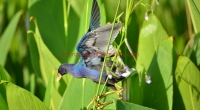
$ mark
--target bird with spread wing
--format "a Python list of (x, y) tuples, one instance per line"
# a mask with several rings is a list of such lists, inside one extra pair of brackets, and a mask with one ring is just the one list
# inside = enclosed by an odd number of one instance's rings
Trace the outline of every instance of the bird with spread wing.
[[(92, 80), (93, 82), (98, 83), (104, 84), (108, 87), (115, 91), (104, 93), (106, 94), (101, 94), (96, 100), (95, 98), (97, 108), (102, 108), (108, 104), (110, 103), (99, 104), (99, 100), (100, 100), (107, 95), (111, 94), (116, 93), (120, 94), (123, 90), (124, 89), (116, 84), (123, 79), (128, 77), (134, 69), (130, 69), (126, 66), (124, 66), (122, 60), (120, 59), (121, 64), (115, 62), (111, 60), (106, 60), (105, 66), (103, 67), (103, 65), (104, 59), (109, 57), (111, 58), (115, 55), (116, 51), (116, 50), (112, 44), (119, 32), (122, 25), (121, 23), (109, 24), (102, 26), (100, 26), (100, 13), (98, 5), (96, 0), (93, 0), (92, 10), (91, 14), (90, 25), (88, 31), (82, 38), (78, 44), (76, 48), (81, 57), (80, 61), (76, 64), (66, 64), (68, 63), (61, 64), (58, 70), (58, 76), (59, 78), (64, 75), (68, 73), (77, 78), (87, 78)], [(110, 42), (109, 41), (110, 34), (112, 29), (112, 25), (114, 25)], [(102, 68), (104, 67), (102, 77), (100, 82), (100, 76)], [(108, 53), (107, 52), (107, 47), (109, 44)], [(117, 90), (116, 85), (117, 86), (121, 89)]]

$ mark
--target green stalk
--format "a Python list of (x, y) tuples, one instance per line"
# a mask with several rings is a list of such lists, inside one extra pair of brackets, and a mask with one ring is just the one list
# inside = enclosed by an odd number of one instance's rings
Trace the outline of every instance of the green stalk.
[[(87, 0), (86, 9), (86, 16), (85, 27), (85, 32), (87, 32), (87, 28), (88, 22), (89, 17), (87, 15), (89, 15), (89, 0)], [(85, 88), (85, 84), (86, 80), (84, 77), (82, 84), (83, 88), (82, 93), (82, 110), (84, 110), (84, 100)]]
[[(119, 7), (119, 6), (121, 2), (121, 0), (119, 0), (119, 1), (115, 15), (112, 27), (109, 39), (108, 44), (106, 51), (106, 55), (108, 52), (108, 51), (110, 43), (112, 36), (113, 31), (116, 19), (117, 14)], [(96, 97), (97, 97), (99, 92), (101, 80), (102, 80), (103, 71), (106, 63), (106, 58), (104, 58), (104, 61), (102, 67), (99, 81), (98, 86), (96, 93)], [(94, 108), (94, 107), (93, 106), (93, 108)]]
[[(64, 22), (65, 36), (68, 36), (68, 20), (70, 8), (70, 1), (68, 1), (68, 5), (66, 8), (66, 0), (63, 0), (63, 8)], [(67, 8), (67, 12), (66, 10)]]

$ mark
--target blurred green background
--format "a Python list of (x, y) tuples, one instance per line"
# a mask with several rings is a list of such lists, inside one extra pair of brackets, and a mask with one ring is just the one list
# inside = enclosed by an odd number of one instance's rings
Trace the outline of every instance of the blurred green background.
[[(1, 70), (9, 74), (10, 81), (18, 86), (27, 90), (33, 94), (46, 104), (47, 107), (55, 110), (60, 109), (72, 109), (76, 110), (75, 106), (83, 108), (89, 103), (96, 91), (97, 86), (89, 80), (84, 81), (77, 79), (71, 79), (71, 76), (66, 76), (58, 83), (55, 82), (55, 78), (57, 73), (57, 69), (61, 63), (76, 63), (80, 57), (71, 55), (67, 56), (68, 53), (76, 53), (75, 46), (87, 30), (89, 25), (90, 12), (92, 1), (90, 0), (32, 0), (0, 0), (0, 64), (4, 69)], [(140, 45), (149, 46), (148, 43), (140, 43), (140, 36), (142, 36), (142, 30), (145, 24), (145, 16), (148, 12), (149, 19), (154, 18), (151, 22), (161, 27), (156, 30), (161, 33), (157, 34), (154, 34), (163, 36), (163, 32), (167, 37), (173, 36), (172, 44), (170, 44), (173, 48), (172, 68), (171, 74), (175, 75), (175, 69), (177, 64), (178, 55), (185, 55), (189, 57), (197, 68), (198, 75), (199, 77), (199, 54), (194, 54), (187, 51), (194, 51), (198, 53), (198, 45), (194, 45), (194, 50), (187, 50), (189, 39), (197, 35), (196, 42), (198, 42), (200, 21), (199, 22), (200, 10), (199, 1), (195, 0), (139, 0), (121, 0), (117, 16), (123, 13), (119, 20), (125, 25), (127, 23), (126, 37), (134, 53), (143, 54), (140, 51)], [(123, 85), (126, 90), (124, 97), (124, 100), (144, 106), (161, 110), (162, 106), (157, 108), (155, 104), (145, 104), (145, 94), (142, 97), (132, 98), (137, 94), (141, 95), (141, 85), (140, 87), (141, 79), (140, 74), (140, 70), (138, 79), (138, 75), (134, 76), (123, 82)], [(101, 25), (112, 23), (115, 15), (118, 4), (118, 0), (99, 0), (98, 2), (100, 6), (101, 14)], [(73, 104), (69, 106), (64, 103), (70, 103), (71, 100), (63, 101), (65, 97), (70, 98), (74, 102), (80, 99), (74, 98), (72, 93), (78, 92), (86, 95), (77, 95), (81, 98), (81, 102), (77, 105)], [(135, 67), (140, 69), (132, 57), (123, 57), (123, 59), (129, 67)], [(127, 1), (129, 3), (133, 2), (135, 7), (137, 3), (140, 3), (133, 11), (128, 14), (129, 18), (127, 21)], [(143, 64), (144, 68), (143, 75), (147, 70), (147, 73), (152, 71), (150, 68), (156, 69), (155, 66)], [(2, 99), (8, 100), (5, 95), (6, 85), (3, 86), (1, 91)], [(130, 53), (124, 43), (121, 47), (122, 53)], [(184, 109), (188, 109), (184, 101), (180, 101), (179, 105)], [(174, 109), (177, 107), (170, 104), (168, 104), (168, 108), (164, 107), (166, 109)], [(199, 103), (199, 88), (198, 86), (196, 96)], [(139, 63), (147, 59), (137, 58)], [(1, 106), (7, 108), (11, 109), (9, 103), (7, 107), (2, 104)], [(92, 95), (87, 94), (89, 88), (93, 88), (90, 91)], [(180, 92), (178, 96), (180, 99), (181, 90), (176, 90)], [(114, 97), (111, 96), (103, 101), (105, 101)], [(173, 79), (175, 84), (176, 77), (174, 75)], [(158, 36), (153, 39), (162, 39)], [(107, 108), (114, 109), (113, 105)], [(170, 103), (174, 103), (177, 101), (171, 101)], [(151, 82), (155, 81), (153, 77)], [(195, 84), (199, 84), (198, 80)], [(195, 41), (190, 40), (190, 43)], [(3, 78), (0, 80), (7, 80)], [(153, 54), (151, 60), (153, 59)]]

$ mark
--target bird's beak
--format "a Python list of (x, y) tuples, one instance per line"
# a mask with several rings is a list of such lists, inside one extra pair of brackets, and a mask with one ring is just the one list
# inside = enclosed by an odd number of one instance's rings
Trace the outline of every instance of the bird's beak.
[(59, 73), (58, 72), (57, 80), (56, 80), (58, 83), (61, 78), (63, 76)]

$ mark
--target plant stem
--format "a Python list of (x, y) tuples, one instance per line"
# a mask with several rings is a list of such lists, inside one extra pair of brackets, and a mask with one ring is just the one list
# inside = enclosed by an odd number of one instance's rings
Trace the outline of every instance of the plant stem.
[[(112, 36), (113, 31), (116, 19), (117, 14), (119, 7), (119, 6), (121, 2), (121, 0), (119, 0), (117, 8), (114, 19), (112, 27), (110, 34), (109, 40), (108, 43), (106, 50), (106, 54), (107, 54), (109, 49), (110, 43)], [(101, 71), (99, 82), (98, 87), (96, 93), (96, 97), (97, 97), (99, 92), (100, 86), (100, 85), (102, 78), (103, 73), (106, 62), (106, 58), (104, 58), (104, 60)], [(94, 108), (94, 107), (93, 106), (93, 108)]]

